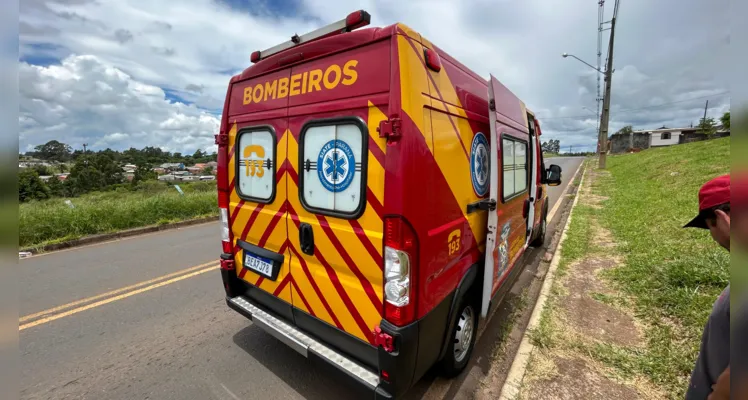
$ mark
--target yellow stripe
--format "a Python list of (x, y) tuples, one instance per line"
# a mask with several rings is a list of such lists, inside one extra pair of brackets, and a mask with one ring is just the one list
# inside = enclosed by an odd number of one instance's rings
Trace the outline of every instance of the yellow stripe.
[(377, 130), (381, 121), (386, 120), (387, 116), (376, 106), (369, 101), (368, 104), (368, 111), (367, 124), (369, 132), (369, 135), (381, 150), (382, 152), (386, 154), (386, 138), (380, 138)]
[[(343, 301), (337, 291), (324, 268), (314, 256), (309, 256), (300, 252), (299, 253), (304, 259), (311, 275), (331, 309), (338, 319), (343, 327), (345, 331), (363, 340), (367, 340), (364, 334), (360, 329)], [(300, 245), (298, 240), (299, 232), (295, 224), (289, 223), (289, 237), (294, 248), (299, 249)], [(294, 277), (304, 275), (303, 282), (296, 281), (304, 286), (309, 285), (309, 290), (305, 290), (305, 293), (314, 293), (310, 286), (303, 271), (301, 265), (294, 262)], [(331, 318), (327, 322), (334, 324)], [(309, 302), (310, 297), (306, 296)]]
[[(479, 200), (472, 187), (470, 159), (471, 146), (474, 135), (466, 114), (462, 107), (455, 89), (444, 68), (439, 72), (429, 72), (437, 86), (433, 85), (426, 75), (426, 71), (421, 60), (421, 50), (416, 43), (416, 52), (409, 43), (401, 38), (398, 43), (399, 48), (401, 85), (404, 91), (419, 93), (424, 89), (417, 82), (423, 82), (421, 75), (428, 81), (428, 92), (430, 97), (420, 96), (420, 103), (415, 101), (407, 103), (403, 100), (403, 110), (415, 121), (422, 121), (420, 129), (449, 187), (458, 203), (462, 206)], [(466, 207), (461, 207), (461, 211), (469, 223), (474, 237), (479, 238), (485, 234), (484, 213), (467, 214)], [(432, 110), (421, 110), (426, 105), (432, 106)], [(483, 132), (488, 138), (489, 132)], [(440, 101), (440, 96), (445, 102)], [(428, 42), (422, 39), (429, 46)]]
[(198, 265), (158, 277), (156, 278), (141, 282), (115, 290), (104, 293), (72, 302), (29, 315), (24, 316), (19, 319), (21, 323), (46, 315), (55, 313), (59, 311), (96, 300), (121, 293), (165, 279), (190, 272), (207, 266), (216, 263), (213, 261)]
[(219, 267), (215, 265), (213, 266), (171, 279), (112, 297), (93, 303), (44, 318), (19, 326), (19, 331), (34, 327), (43, 324), (72, 315), (94, 308), (116, 301), (120, 300), (176, 282), (198, 275), (214, 270)]

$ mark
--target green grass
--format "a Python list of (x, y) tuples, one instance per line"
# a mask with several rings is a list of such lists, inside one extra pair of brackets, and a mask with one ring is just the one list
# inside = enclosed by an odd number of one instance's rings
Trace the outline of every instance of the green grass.
[(625, 257), (624, 265), (605, 274), (623, 294), (632, 298), (636, 314), (649, 326), (645, 333), (646, 345), (644, 351), (597, 346), (595, 356), (624, 370), (641, 373), (676, 397), (682, 397), (699, 347), (701, 333), (714, 301), (729, 282), (729, 253), (714, 243), (707, 230), (681, 228), (697, 213), (697, 193), (703, 182), (730, 171), (730, 138), (724, 138), (611, 157), (607, 160), (610, 176), (600, 176), (596, 192), (609, 197), (599, 215), (602, 225), (610, 229), (619, 245), (617, 251)]
[(181, 183), (180, 187), (186, 192), (183, 197), (173, 187), (157, 182), (147, 182), (139, 191), (123, 190), (93, 193), (77, 198), (69, 199), (76, 208), (71, 208), (65, 203), (65, 199), (56, 199), (21, 204), (19, 208), (19, 246), (25, 248), (60, 242), (95, 234), (113, 232), (150, 225), (160, 225), (217, 214), (217, 205), (215, 183), (207, 182)]

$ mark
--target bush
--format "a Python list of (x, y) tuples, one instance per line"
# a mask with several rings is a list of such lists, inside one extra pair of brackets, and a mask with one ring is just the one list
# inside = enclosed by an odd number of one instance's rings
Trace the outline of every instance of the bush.
[(20, 202), (24, 202), (32, 200), (43, 200), (51, 197), (51, 192), (50, 190), (39, 177), (38, 173), (33, 169), (24, 169), (19, 172), (18, 177), (19, 179), (18, 184), (19, 192), (18, 196)]

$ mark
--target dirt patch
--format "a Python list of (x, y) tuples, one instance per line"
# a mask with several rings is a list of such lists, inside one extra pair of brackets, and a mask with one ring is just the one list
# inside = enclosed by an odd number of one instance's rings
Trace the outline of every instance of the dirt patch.
[(552, 360), (554, 367), (547, 367), (547, 360), (540, 363), (544, 370), (553, 371), (548, 377), (538, 379), (520, 396), (524, 399), (551, 400), (598, 399), (637, 399), (642, 398), (636, 390), (622, 383), (617, 382), (605, 376), (594, 368), (593, 364), (578, 358), (570, 358), (554, 356)]

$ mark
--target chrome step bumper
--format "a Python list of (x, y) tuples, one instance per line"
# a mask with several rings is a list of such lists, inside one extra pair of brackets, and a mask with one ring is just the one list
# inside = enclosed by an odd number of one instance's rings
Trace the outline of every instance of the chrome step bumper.
[(379, 384), (379, 375), (365, 368), (344, 356), (338, 353), (290, 325), (255, 306), (242, 296), (237, 296), (226, 300), (247, 313), (254, 323), (276, 338), (303, 355), (308, 358), (310, 352), (338, 368), (350, 376), (359, 380), (374, 391)]

